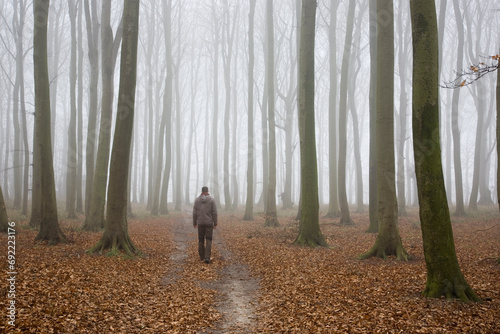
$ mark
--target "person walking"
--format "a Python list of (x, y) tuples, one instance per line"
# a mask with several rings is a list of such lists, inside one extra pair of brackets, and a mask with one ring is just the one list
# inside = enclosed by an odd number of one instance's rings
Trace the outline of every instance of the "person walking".
[(201, 191), (202, 191), (200, 196), (196, 198), (193, 209), (193, 224), (194, 228), (198, 228), (198, 252), (201, 260), (208, 264), (210, 262), (213, 231), (217, 226), (217, 209), (215, 201), (210, 195), (208, 188), (209, 187), (203, 186)]

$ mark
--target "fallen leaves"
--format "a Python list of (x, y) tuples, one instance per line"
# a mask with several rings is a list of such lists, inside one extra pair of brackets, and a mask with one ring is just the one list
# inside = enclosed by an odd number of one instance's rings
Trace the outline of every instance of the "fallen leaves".
[[(414, 259), (408, 262), (374, 259), (360, 261), (355, 258), (371, 247), (376, 236), (364, 232), (368, 224), (366, 214), (353, 215), (356, 226), (340, 227), (333, 220), (321, 219), (321, 229), (331, 248), (306, 248), (293, 245), (298, 226), (288, 218), (280, 218), (280, 228), (265, 228), (263, 217), (252, 222), (242, 222), (240, 217), (222, 214), (214, 238), (224, 238), (224, 251), (219, 243), (213, 249), (214, 262), (208, 266), (199, 262), (194, 229), (180, 241), (172, 231), (182, 216), (175, 214), (167, 218), (148, 218), (129, 221), (130, 237), (145, 255), (134, 259), (91, 255), (84, 252), (100, 238), (100, 233), (81, 232), (75, 239), (77, 243), (57, 246), (34, 245), (33, 240), (37, 232), (22, 228), (17, 235), (17, 267), (16, 326), (14, 332), (39, 333), (103, 333), (110, 332), (133, 333), (175, 333), (220, 332), (229, 327), (220, 324), (228, 319), (216, 309), (223, 297), (219, 288), (233, 289), (229, 275), (221, 275), (228, 266), (236, 262), (248, 265), (249, 271), (244, 273), (259, 279), (259, 290), (252, 300), (252, 312), (243, 314), (257, 327), (246, 328), (246, 332), (275, 333), (405, 332), (420, 333), (453, 332), (488, 333), (499, 332), (500, 300), (500, 267), (494, 259), (498, 258), (500, 233), (497, 213), (491, 217), (455, 219), (453, 224), (457, 254), (466, 279), (484, 301), (475, 305), (420, 297), (427, 281), (420, 231), (415, 224), (419, 216), (413, 211), (410, 216), (400, 219), (400, 233), (405, 247)], [(4, 279), (0, 283), (0, 295), (6, 296), (7, 283)], [(2, 246), (0, 261), (6, 263), (6, 247)], [(8, 328), (5, 318), (0, 324), (1, 332)], [(6, 298), (0, 298), (0, 306), (5, 309)], [(5, 245), (6, 235), (0, 235), (1, 244)]]
[(480, 263), (480, 259), (497, 255), (500, 229), (490, 230), (491, 234), (475, 231), (495, 224), (498, 219), (489, 219), (485, 221), (460, 221), (454, 226), (459, 260), (466, 277), (478, 294), (489, 301), (481, 304), (466, 304), (441, 300), (431, 300), (420, 297), (426, 283), (426, 272), (420, 232), (411, 221), (419, 218), (414, 211), (410, 217), (400, 219), (400, 230), (404, 246), (415, 259), (408, 262), (399, 262), (392, 258), (385, 261), (380, 259), (356, 260), (357, 256), (371, 247), (375, 240), (375, 235), (364, 233), (368, 224), (366, 214), (353, 216), (356, 223), (355, 227), (341, 227), (331, 224), (332, 220), (321, 219), (321, 230), (332, 248), (301, 248), (293, 245), (293, 223), (285, 224), (282, 228), (272, 229), (262, 228), (263, 220), (252, 222), (224, 222), (230, 225), (224, 232), (231, 234), (231, 238), (225, 235), (230, 242), (230, 248), (247, 262), (254, 273), (262, 278), (258, 332), (308, 333), (359, 332), (416, 332), (427, 333), (451, 331), (488, 333), (500, 330), (497, 319), (500, 314), (500, 285), (497, 279), (500, 269), (495, 263)]

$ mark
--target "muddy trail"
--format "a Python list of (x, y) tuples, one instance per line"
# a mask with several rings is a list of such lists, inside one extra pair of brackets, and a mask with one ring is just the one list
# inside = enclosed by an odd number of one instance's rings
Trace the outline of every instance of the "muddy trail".
[[(200, 279), (197, 283), (202, 288), (216, 291), (216, 298), (213, 308), (221, 314), (220, 320), (212, 326), (201, 333), (249, 333), (253, 332), (257, 324), (256, 312), (258, 301), (259, 280), (249, 274), (248, 266), (238, 261), (237, 257), (228, 249), (222, 233), (219, 229), (215, 229), (212, 247), (212, 262), (208, 264), (199, 262), (201, 272), (208, 266), (217, 267), (217, 274), (215, 278), (208, 280)], [(176, 249), (170, 256), (172, 268), (161, 282), (166, 285), (175, 283), (182, 278), (182, 272), (187, 269), (188, 256), (197, 255), (197, 230), (192, 227), (191, 212), (185, 212), (182, 216), (175, 220), (172, 232), (172, 241)]]

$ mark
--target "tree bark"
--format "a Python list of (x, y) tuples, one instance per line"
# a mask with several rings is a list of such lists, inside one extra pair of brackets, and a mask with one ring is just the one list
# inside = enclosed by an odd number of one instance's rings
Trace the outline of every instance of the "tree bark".
[(97, 17), (96, 1), (92, 3), (92, 15), (89, 6), (89, 1), (85, 0), (85, 12), (87, 28), (88, 54), (90, 65), (89, 96), (89, 108), (86, 147), (86, 176), (85, 199), (85, 213), (88, 214), (90, 206), (95, 167), (95, 149), (97, 138), (96, 128), (97, 118), (98, 97), (97, 88), (98, 90), (99, 62), (98, 40), (99, 28), (99, 23)]
[(339, 200), (341, 213), (340, 224), (343, 225), (354, 225), (350, 215), (346, 190), (347, 184), (346, 172), (347, 148), (347, 100), (349, 65), (351, 54), (351, 42), (353, 33), (355, 2), (354, 0), (349, 0), (349, 4), (347, 18), (347, 22), (345, 42), (342, 62), (340, 90), (339, 117), (339, 161), (338, 180)]
[(458, 298), (464, 301), (479, 301), (479, 298), (466, 281), (460, 269), (456, 255), (441, 160), (439, 121), (438, 75), (439, 74), (437, 20), (434, 0), (414, 0), (410, 2), (411, 10), (413, 49), (413, 111), (412, 118), (415, 167), (420, 207), (419, 211), (421, 223), (424, 251), (427, 270), (427, 281), (423, 296), (438, 298), (444, 295), (448, 298)]
[(99, 140), (97, 152), (97, 156), (90, 204), (83, 227), (84, 230), (92, 231), (96, 231), (104, 228), (105, 220), (104, 214), (105, 206), (105, 201), (108, 178), (109, 157), (112, 126), (112, 115), (114, 88), (114, 65), (115, 50), (114, 45), (120, 43), (121, 39), (121, 27), (118, 27), (117, 36), (114, 40), (110, 21), (111, 13), (111, 2), (107, 1), (103, 1), (101, 15), (101, 46), (102, 88), (101, 111), (99, 134)]
[(377, 0), (377, 13), (384, 13), (386, 19), (383, 23), (379, 22), (377, 29), (378, 33), (377, 42), (377, 80), (376, 84), (377, 102), (376, 106), (377, 114), (376, 124), (377, 142), (377, 153), (378, 217), (379, 231), (374, 246), (366, 253), (359, 257), (365, 259), (373, 256), (383, 258), (393, 254), (399, 260), (407, 261), (408, 255), (403, 246), (398, 228), (398, 208), (396, 194), (394, 136), (394, 29), (393, 0)]
[(0, 232), (6, 232), (8, 228), (8, 217), (5, 204), (4, 198), (2, 190), (2, 188), (0, 185)]
[(268, 186), (267, 205), (265, 213), (265, 226), (275, 227), (280, 225), (277, 218), (276, 199), (276, 160), (275, 107), (274, 84), (274, 34), (273, 11), (273, 0), (266, 0), (266, 38), (267, 44), (266, 67), (267, 88), (268, 98), (268, 112), (269, 158), (269, 171)]
[(35, 144), (39, 150), (40, 168), (40, 185), (43, 192), (43, 196), (41, 196), (41, 211), (40, 230), (34, 241), (48, 241), (49, 244), (55, 244), (67, 241), (59, 225), (57, 207), (54, 176), (51, 134), (50, 96), (47, 57), (47, 23), (49, 7), (49, 0), (35, 0), (33, 5), (34, 17), (37, 21), (34, 25), (33, 52), (34, 60), (35, 106)]
[(323, 237), (319, 225), (319, 209), (318, 186), (317, 156), (316, 151), (314, 105), (315, 85), (314, 58), (316, 11), (317, 4), (316, 0), (302, 0), (302, 9), (299, 64), (299, 76), (298, 80), (299, 88), (299, 130), (301, 158), (301, 176), (302, 208), (299, 226), (299, 233), (295, 241), (295, 244), (311, 246), (327, 246), (326, 242)]
[(70, 76), (70, 118), (68, 128), (68, 142), (66, 174), (66, 207), (67, 217), (71, 219), (77, 218), (76, 211), (76, 192), (77, 170), (77, 143), (76, 139), (77, 125), (76, 121), (77, 115), (76, 97), (77, 67), (77, 51), (76, 28), (76, 7), (75, 0), (68, 0), (69, 9), (69, 13), (71, 28), (71, 41)]
[(247, 119), (248, 133), (247, 171), (247, 191), (245, 212), (243, 220), (248, 221), (253, 221), (254, 193), (254, 182), (253, 178), (254, 174), (255, 158), (254, 145), (255, 147), (254, 132), (254, 102), (253, 104), (254, 96), (254, 63), (255, 59), (254, 50), (254, 24), (256, 0), (250, 0), (249, 20), (248, 43), (249, 52), (248, 75), (248, 115)]
[(376, 131), (376, 77), (377, 73), (376, 69), (377, 63), (377, 12), (376, 1), (369, 1), (369, 14), (370, 24), (369, 28), (370, 44), (370, 83), (369, 98), (370, 120), (370, 133), (369, 156), (369, 215), (370, 223), (367, 232), (372, 233), (378, 232), (378, 209), (377, 186), (377, 180)]
[[(465, 210), (463, 190), (462, 165), (461, 160), (461, 140), (459, 122), (459, 108), (460, 90), (456, 88), (453, 92), (452, 99), (451, 121), (453, 144), (454, 172), (455, 179), (456, 207), (454, 215), (459, 216), (465, 216)], [(458, 43), (457, 50), (457, 63), (456, 68), (457, 72), (463, 70), (464, 42), (464, 29), (462, 23), (462, 17), (460, 11), (458, 0), (453, 0), (453, 4), (455, 15), (455, 19), (457, 26)]]
[[(497, 200), (499, 207), (499, 211), (500, 209), (500, 71), (498, 70), (497, 70), (496, 103), (496, 140), (497, 146), (496, 144), (497, 150)], [(500, 50), (499, 53), (500, 55)]]
[(103, 236), (96, 245), (91, 248), (90, 252), (101, 252), (106, 249), (110, 249), (110, 254), (117, 254), (121, 249), (128, 257), (137, 254), (138, 250), (129, 237), (127, 219), (129, 166), (134, 117), (137, 61), (137, 50), (139, 23), (139, 0), (125, 0), (123, 12), (123, 36), (121, 57), (119, 89), (117, 111), (117, 117), (111, 158), (108, 197), (106, 212), (106, 223)]

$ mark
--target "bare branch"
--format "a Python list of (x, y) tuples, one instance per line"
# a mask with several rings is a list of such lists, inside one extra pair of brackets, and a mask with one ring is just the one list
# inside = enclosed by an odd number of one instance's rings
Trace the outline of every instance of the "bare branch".
[(487, 57), (483, 57), (492, 60), (492, 63), (488, 64), (484, 62), (479, 62), (481, 63), (475, 65), (471, 65), (467, 70), (463, 70), (460, 72), (456, 72), (457, 76), (453, 81), (446, 82), (439, 87), (453, 89), (470, 85), (477, 81), (487, 74), (498, 70), (500, 63), (500, 55), (497, 54), (493, 56)]

